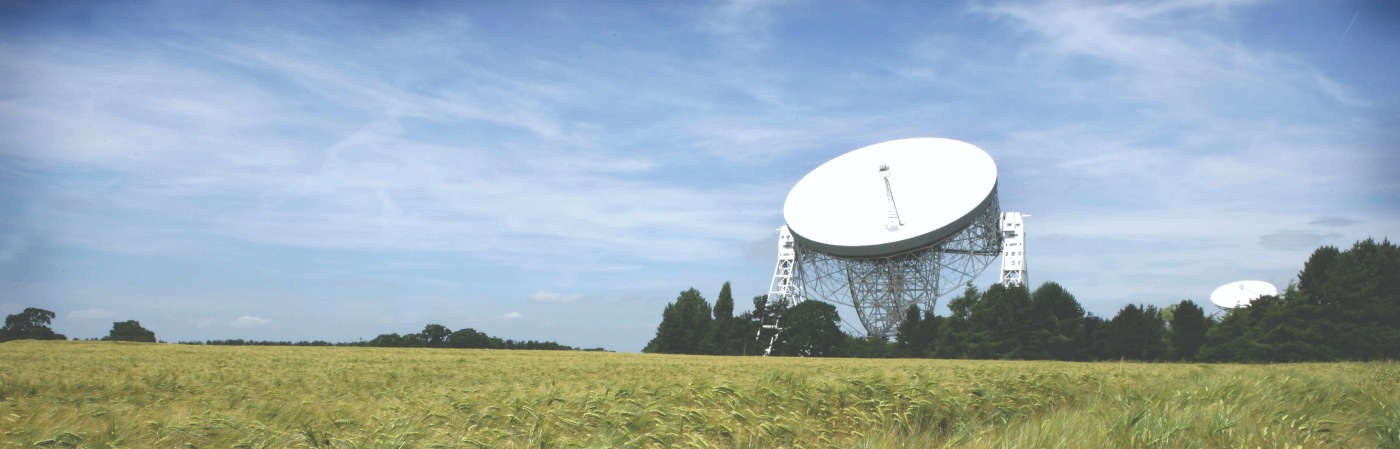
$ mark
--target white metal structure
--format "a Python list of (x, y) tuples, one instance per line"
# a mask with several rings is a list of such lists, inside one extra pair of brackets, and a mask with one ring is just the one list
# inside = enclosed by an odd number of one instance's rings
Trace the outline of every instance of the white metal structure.
[[(821, 165), (802, 178), (789, 193), (784, 205), (784, 218), (799, 245), (838, 256), (851, 257), (881, 256), (922, 248), (955, 234), (974, 222), (990, 206), (996, 206), (997, 167), (989, 155), (971, 144), (949, 139), (919, 138), (884, 142), (851, 151)], [(900, 226), (894, 230), (888, 229), (889, 219), (897, 213)], [(903, 203), (896, 213), (891, 200), (900, 197)]]
[(1010, 287), (1016, 285), (1029, 287), (1028, 282), (1025, 255), (1025, 232), (1023, 219), (1031, 215), (1017, 212), (1007, 212), (1002, 214), (1001, 225), (1001, 230), (1003, 242), (1002, 263), (1000, 282), (1003, 286)]
[(1229, 309), (1246, 306), (1254, 300), (1262, 296), (1278, 296), (1278, 289), (1273, 285), (1265, 281), (1247, 280), (1229, 283), (1215, 289), (1210, 296), (1212, 303), (1220, 307)]
[[(784, 205), (785, 227), (780, 230), (779, 259), (768, 303), (791, 305), (806, 299), (816, 299), (853, 307), (869, 335), (889, 337), (911, 303), (931, 311), (938, 298), (977, 277), (1003, 250), (995, 163), (987, 153), (969, 143), (948, 139), (920, 138), (884, 142), (848, 152), (818, 167), (795, 184)], [(896, 193), (904, 202), (903, 209), (895, 208)], [(764, 328), (781, 331), (776, 322)]]
[[(795, 276), (796, 253), (797, 249), (791, 233), (786, 225), (778, 229), (779, 233), (778, 260), (768, 294), (767, 303), (771, 306), (781, 304), (786, 307), (791, 307), (804, 300)], [(769, 344), (765, 350), (764, 355), (769, 355), (782, 329), (780, 325), (781, 316), (776, 315), (762, 323), (755, 337), (760, 340), (767, 329), (770, 336)]]
[(778, 261), (770, 287), (768, 298), (768, 304), (783, 303), (790, 307), (802, 301), (799, 287), (794, 281), (794, 271), (796, 259), (796, 250), (792, 235), (786, 225), (779, 228)]

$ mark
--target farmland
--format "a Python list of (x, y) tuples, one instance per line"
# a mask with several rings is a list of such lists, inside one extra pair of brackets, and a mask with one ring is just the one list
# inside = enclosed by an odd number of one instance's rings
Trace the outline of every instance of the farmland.
[(529, 351), (324, 347), (244, 347), (49, 341), (16, 341), (0, 344), (0, 447), (244, 447), (428, 448), (433, 447), (1137, 447), (1400, 447), (1400, 363), (1241, 365), (755, 358)]

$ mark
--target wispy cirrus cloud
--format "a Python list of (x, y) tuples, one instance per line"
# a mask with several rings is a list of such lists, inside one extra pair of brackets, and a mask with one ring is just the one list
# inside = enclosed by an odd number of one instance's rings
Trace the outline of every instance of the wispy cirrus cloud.
[(265, 318), (247, 315), (245, 315), (236, 319), (229, 325), (236, 328), (247, 329), (266, 326), (272, 323), (272, 320)]

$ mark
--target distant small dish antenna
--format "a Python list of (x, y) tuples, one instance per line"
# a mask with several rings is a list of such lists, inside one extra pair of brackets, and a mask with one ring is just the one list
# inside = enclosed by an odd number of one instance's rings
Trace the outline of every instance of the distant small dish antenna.
[(1229, 283), (1221, 286), (1214, 290), (1210, 296), (1211, 302), (1220, 307), (1232, 309), (1245, 306), (1261, 296), (1278, 296), (1278, 289), (1273, 285), (1265, 281), (1247, 280)]

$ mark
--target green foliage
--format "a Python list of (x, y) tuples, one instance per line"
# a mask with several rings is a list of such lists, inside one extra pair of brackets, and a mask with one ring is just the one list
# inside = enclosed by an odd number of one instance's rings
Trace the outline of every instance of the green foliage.
[(848, 358), (891, 358), (896, 356), (896, 352), (895, 345), (887, 340), (876, 336), (856, 337), (848, 335), (843, 341), (837, 350), (836, 356)]
[(1222, 361), (1279, 362), (1343, 360), (1385, 360), (1400, 357), (1400, 248), (1386, 240), (1379, 242), (1368, 239), (1356, 243), (1345, 252), (1329, 246), (1318, 248), (1306, 262), (1296, 285), (1291, 285), (1279, 296), (1260, 297), (1247, 306), (1228, 311), (1207, 333), (1205, 342), (1198, 354), (1202, 360)]
[(967, 343), (968, 355), (974, 358), (1037, 359), (1049, 358), (1045, 343), (1049, 333), (1043, 317), (1037, 317), (1031, 306), (1030, 295), (1024, 286), (1007, 287), (997, 283), (987, 290), (971, 308), (968, 321), (972, 329)]
[(681, 293), (675, 302), (667, 305), (663, 312), (663, 319), (657, 329), (656, 335), (644, 348), (642, 352), (678, 354), (701, 354), (701, 346), (710, 324), (712, 309), (698, 290), (691, 288)]
[(706, 332), (705, 338), (701, 348), (701, 353), (716, 355), (738, 355), (742, 353), (744, 348), (743, 336), (746, 327), (744, 322), (737, 319), (733, 316), (734, 304), (730, 283), (725, 281), (713, 308), (713, 317)]
[[(425, 327), (424, 332), (401, 335), (396, 333), (382, 334), (367, 342), (334, 344), (340, 346), (400, 347), (418, 348), (433, 347), (464, 349), (505, 349), (528, 350), (576, 350), (576, 348), (549, 341), (537, 341), (533, 340), (519, 341), (499, 338), (468, 328), (452, 331), (443, 325), (431, 324)], [(250, 346), (266, 342), (249, 342)]]
[(154, 332), (143, 328), (137, 320), (129, 320), (124, 322), (114, 322), (112, 329), (107, 337), (102, 338), (103, 341), (155, 342), (157, 341)]
[(1203, 309), (1189, 299), (1182, 301), (1173, 307), (1172, 315), (1169, 322), (1169, 359), (1179, 361), (1186, 361), (1193, 360), (1197, 352), (1204, 343), (1210, 322), (1206, 317)]
[(1087, 313), (1081, 323), (1080, 329), (1074, 340), (1076, 360), (1100, 360), (1104, 358), (1104, 345), (1103, 332), (1105, 328), (1106, 320), (1091, 313)]
[(1105, 323), (1101, 339), (1105, 352), (1101, 355), (1108, 359), (1124, 359), (1142, 361), (1161, 361), (1166, 355), (1165, 324), (1156, 306), (1141, 306), (1128, 304), (1114, 318)]
[(1393, 359), (1400, 357), (1400, 248), (1386, 240), (1378, 243), (1370, 238), (1353, 245), (1351, 249), (1333, 255), (1334, 249), (1325, 247), (1315, 252), (1299, 277), (1301, 290), (1307, 303), (1317, 306), (1316, 310), (1325, 322), (1316, 334), (1323, 339), (1319, 343), (1339, 358), (1348, 360)]
[(968, 282), (962, 295), (949, 301), (948, 306), (950, 313), (940, 326), (937, 341), (935, 345), (935, 356), (939, 358), (972, 358), (968, 348), (974, 329), (970, 321), (972, 308), (977, 302), (980, 294), (977, 288)]
[(1075, 297), (1056, 282), (1045, 282), (1031, 294), (1032, 319), (1044, 320), (1039, 323), (1045, 328), (1045, 347), (1049, 358), (1060, 360), (1083, 360), (1078, 350), (1076, 337), (1081, 335), (1085, 312)]
[(55, 315), (52, 311), (36, 308), (26, 308), (20, 313), (7, 316), (4, 326), (0, 330), (0, 342), (14, 340), (30, 339), (35, 340), (67, 340), (64, 335), (55, 333), (49, 326)]
[(934, 353), (936, 349), (934, 346), (938, 337), (944, 318), (936, 315), (932, 310), (926, 310), (918, 327), (913, 341), (920, 357), (927, 357)]
[(914, 358), (923, 356), (923, 352), (927, 349), (928, 342), (922, 340), (922, 320), (923, 316), (917, 304), (911, 304), (906, 310), (903, 318), (896, 328), (895, 343), (895, 352), (899, 357)]
[(827, 357), (837, 355), (838, 349), (847, 337), (839, 327), (840, 317), (834, 305), (819, 301), (803, 301), (789, 309), (783, 319), (782, 325), (784, 329), (780, 337), (780, 343), (774, 350), (779, 355), (814, 357)]
[(437, 324), (428, 324), (422, 332), (427, 347), (443, 347), (446, 343), (446, 339), (451, 335), (452, 331), (444, 326)]
[(447, 336), (446, 343), (448, 347), (470, 349), (492, 349), (499, 348), (503, 346), (500, 339), (492, 337), (486, 334), (470, 328), (464, 328), (453, 332)]

